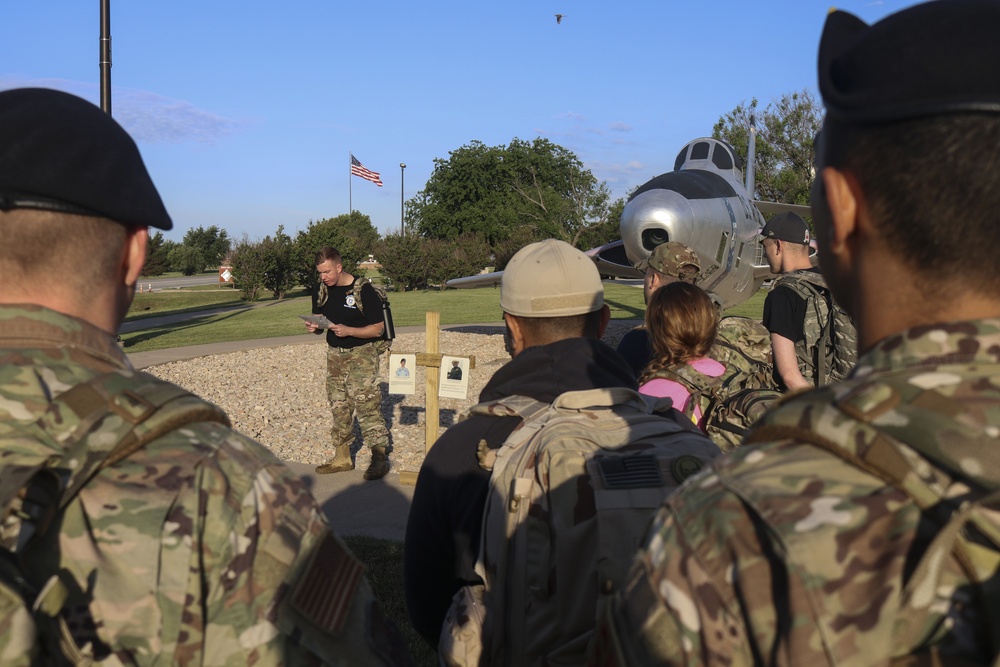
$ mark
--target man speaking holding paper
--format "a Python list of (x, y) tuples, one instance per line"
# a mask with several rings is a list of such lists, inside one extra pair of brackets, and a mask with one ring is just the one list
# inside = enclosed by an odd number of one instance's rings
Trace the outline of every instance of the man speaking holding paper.
[[(356, 414), (364, 442), (372, 449), (371, 462), (363, 477), (368, 481), (384, 477), (389, 469), (387, 450), (388, 432), (381, 410), (381, 399), (379, 363), (383, 348), (381, 337), (384, 329), (381, 300), (370, 283), (355, 288), (356, 277), (343, 271), (341, 253), (334, 248), (324, 247), (317, 253), (315, 261), (321, 282), (313, 294), (312, 312), (326, 317), (332, 324), (327, 331), (327, 391), (333, 418), (331, 435), (335, 451), (333, 459), (315, 468), (317, 473), (328, 474), (355, 469), (350, 450), (354, 439), (353, 425)], [(305, 327), (316, 334), (322, 331), (316, 324), (307, 321)]]

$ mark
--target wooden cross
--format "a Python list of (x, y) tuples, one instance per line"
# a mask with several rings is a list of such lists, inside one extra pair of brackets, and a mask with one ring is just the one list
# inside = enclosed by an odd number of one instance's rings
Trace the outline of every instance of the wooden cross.
[[(440, 312), (426, 312), (425, 352), (416, 354), (416, 365), (435, 370), (426, 373), (425, 409), (425, 455), (438, 438), (440, 424), (439, 403), (439, 370), (444, 355), (439, 351), (440, 345)], [(415, 485), (418, 471), (400, 471), (400, 480), (402, 484)], [(475, 356), (468, 356), (470, 370), (475, 368)]]

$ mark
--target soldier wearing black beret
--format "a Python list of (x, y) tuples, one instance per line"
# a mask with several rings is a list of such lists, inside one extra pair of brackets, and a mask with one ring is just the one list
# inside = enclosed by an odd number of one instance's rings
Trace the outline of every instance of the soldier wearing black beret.
[(1000, 5), (996, 0), (937, 0), (908, 8), (871, 25), (839, 10), (828, 15), (819, 50), (818, 75), (826, 116), (819, 138), (812, 205), (821, 269), (836, 298), (856, 320), (860, 355), (855, 370), (844, 381), (793, 396), (762, 418), (739, 447), (673, 496), (656, 517), (627, 584), (609, 607), (592, 664), (778, 665), (996, 664), (1000, 650), (1000, 520), (993, 507), (1000, 481), (1000, 274), (995, 267), (1000, 231)]
[[(84, 99), (49, 89), (19, 89), (0, 92), (0, 468), (3, 526), (0, 536), (6, 584), (18, 573), (26, 582), (5, 590), (0, 650), (3, 664), (95, 664), (384, 665), (409, 663), (406, 647), (381, 614), (360, 564), (331, 530), (307, 487), (264, 447), (232, 429), (222, 410), (155, 377), (134, 371), (114, 337), (129, 308), (145, 259), (149, 227), (167, 230), (173, 225), (132, 138), (108, 115)], [(39, 593), (33, 616), (11, 591), (27, 592)], [(47, 484), (20, 481), (37, 467), (48, 467)], [(54, 479), (72, 480), (68, 490), (56, 489)]]

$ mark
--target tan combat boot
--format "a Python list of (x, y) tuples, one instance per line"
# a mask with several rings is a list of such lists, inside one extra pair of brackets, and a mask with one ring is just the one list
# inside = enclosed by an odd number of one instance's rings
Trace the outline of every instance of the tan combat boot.
[(352, 470), (356, 467), (351, 458), (350, 451), (350, 444), (336, 446), (334, 457), (328, 462), (316, 467), (315, 471), (319, 474), (328, 474)]
[(383, 477), (389, 472), (389, 464), (385, 446), (376, 446), (372, 448), (370, 465), (363, 475), (364, 479), (369, 480), (375, 480)]

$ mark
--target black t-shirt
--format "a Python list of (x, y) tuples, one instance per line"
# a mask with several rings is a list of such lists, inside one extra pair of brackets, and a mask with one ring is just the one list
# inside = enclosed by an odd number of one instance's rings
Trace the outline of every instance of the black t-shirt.
[[(354, 327), (361, 327), (383, 322), (383, 317), (381, 300), (371, 285), (366, 282), (361, 289), (360, 294), (363, 304), (363, 311), (355, 303), (353, 291), (354, 280), (350, 285), (328, 287), (328, 299), (322, 307), (317, 306), (318, 289), (312, 293), (312, 312), (322, 314), (333, 323)], [(351, 348), (374, 342), (378, 338), (337, 337), (332, 330), (328, 330), (326, 340), (331, 347)]]
[(627, 332), (620, 342), (616, 350), (628, 363), (637, 379), (654, 355), (649, 338), (647, 329), (637, 328)]
[[(768, 294), (765, 300), (762, 322), (769, 332), (778, 334), (795, 343), (805, 339), (803, 326), (808, 302), (792, 289), (786, 286), (779, 285)], [(810, 269), (815, 273), (819, 273), (819, 269)]]

